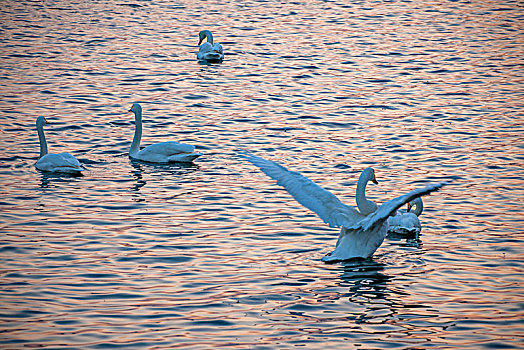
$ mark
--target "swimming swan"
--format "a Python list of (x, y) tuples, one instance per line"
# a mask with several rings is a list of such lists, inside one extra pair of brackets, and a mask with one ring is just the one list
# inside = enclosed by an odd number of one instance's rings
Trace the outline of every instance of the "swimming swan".
[(423, 207), (423, 203), (420, 197), (408, 203), (407, 202), (408, 208), (406, 212), (397, 211), (397, 215), (393, 216), (388, 219), (388, 232), (400, 234), (414, 234), (418, 235), (421, 230), (421, 224), (418, 217), (422, 213)]
[(344, 204), (333, 194), (319, 186), (309, 179), (296, 172), (290, 171), (275, 162), (261, 158), (246, 152), (242, 152), (241, 156), (245, 158), (286, 189), (300, 204), (313, 211), (326, 223), (331, 227), (341, 227), (335, 250), (323, 257), (322, 261), (329, 262), (338, 261), (356, 258), (370, 258), (382, 243), (386, 235), (388, 226), (387, 219), (396, 212), (398, 208), (418, 197), (428, 194), (441, 188), (445, 183), (432, 184), (420, 189), (413, 190), (403, 195), (388, 201), (377, 207), (374, 211), (368, 212), (371, 208), (371, 202), (366, 199), (364, 193), (366, 182), (376, 180), (372, 168), (365, 169), (360, 176), (357, 185), (357, 200), (360, 202), (364, 201), (364, 212), (360, 212), (353, 208)]
[(69, 173), (79, 173), (84, 170), (80, 162), (72, 155), (68, 153), (60, 153), (58, 154), (48, 153), (48, 149), (46, 139), (44, 133), (43, 126), (48, 123), (45, 117), (39, 116), (36, 121), (36, 126), (38, 133), (40, 145), (40, 153), (39, 158), (35, 165), (36, 168), (42, 171)]
[[(197, 55), (198, 60), (202, 60), (212, 62), (221, 62), (224, 58), (223, 49), (220, 43), (213, 43), (213, 38), (212, 33), (208, 30), (203, 30), (199, 32), (199, 41), (198, 45), (200, 45), (199, 51)], [(201, 45), (202, 41), (207, 38), (207, 41)]]
[(191, 162), (202, 154), (194, 151), (196, 147), (190, 145), (173, 141), (162, 142), (150, 145), (140, 150), (140, 144), (142, 132), (142, 109), (139, 103), (134, 103), (129, 111), (134, 113), (135, 117), (135, 131), (132, 143), (129, 152), (130, 157), (138, 160), (156, 163), (183, 162)]

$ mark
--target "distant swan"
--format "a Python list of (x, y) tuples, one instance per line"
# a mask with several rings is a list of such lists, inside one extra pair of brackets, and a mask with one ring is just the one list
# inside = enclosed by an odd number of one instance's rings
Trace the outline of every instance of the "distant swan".
[(388, 232), (400, 234), (419, 234), (421, 230), (421, 226), (420, 222), (418, 218), (422, 212), (423, 208), (423, 203), (420, 197), (408, 203), (407, 204), (409, 209), (405, 212), (397, 211), (397, 215), (393, 216), (388, 219)]
[(275, 162), (258, 157), (249, 153), (243, 152), (242, 156), (255, 165), (268, 176), (277, 181), (277, 184), (283, 186), (300, 204), (313, 211), (325, 222), (332, 227), (341, 227), (335, 250), (321, 259), (327, 262), (340, 261), (355, 258), (370, 258), (382, 243), (386, 235), (388, 226), (387, 219), (396, 212), (398, 208), (418, 197), (428, 194), (441, 188), (445, 183), (432, 184), (420, 189), (416, 189), (382, 204), (372, 211), (373, 203), (365, 199), (364, 190), (367, 182), (375, 180), (374, 170), (370, 168), (365, 169), (360, 176), (357, 185), (357, 200), (363, 204), (364, 211), (360, 212), (349, 206), (343, 204), (338, 198), (328, 191), (322, 188), (309, 179), (296, 172), (290, 171)]
[[(221, 62), (224, 58), (223, 49), (220, 43), (213, 43), (213, 37), (212, 33), (208, 30), (203, 30), (199, 32), (199, 41), (198, 45), (200, 45), (199, 51), (197, 55), (198, 60), (202, 60), (212, 62)], [(201, 45), (202, 41), (207, 38), (207, 41)]]
[(170, 141), (153, 144), (146, 147), (140, 150), (140, 144), (142, 132), (142, 109), (139, 103), (134, 103), (129, 111), (134, 113), (135, 117), (135, 131), (133, 140), (129, 152), (130, 157), (138, 160), (156, 163), (183, 162), (191, 162), (202, 154), (194, 151), (195, 147), (187, 144)]
[(48, 148), (43, 128), (44, 124), (48, 124), (47, 120), (43, 116), (39, 116), (36, 121), (36, 126), (38, 133), (40, 145), (40, 153), (38, 161), (34, 164), (36, 168), (42, 171), (69, 173), (79, 173), (84, 170), (80, 162), (72, 155), (68, 153), (60, 153), (58, 154), (48, 153)]

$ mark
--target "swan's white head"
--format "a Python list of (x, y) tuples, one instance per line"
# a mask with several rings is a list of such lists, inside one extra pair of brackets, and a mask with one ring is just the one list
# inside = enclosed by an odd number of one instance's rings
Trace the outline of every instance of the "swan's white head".
[(199, 46), (206, 37), (207, 37), (207, 41), (211, 44), (213, 43), (213, 38), (211, 32), (208, 30), (203, 30), (199, 32), (199, 40), (198, 44)]
[(375, 184), (378, 184), (378, 180), (377, 182), (375, 175), (374, 170), (372, 167), (364, 169), (364, 170), (361, 175), (361, 178), (365, 181), (371, 181)]
[(43, 125), (48, 124), (48, 122), (45, 117), (41, 116), (39, 116), (36, 121), (36, 126), (39, 127), (43, 127)]
[(136, 114), (140, 114), (142, 111), (142, 109), (139, 103), (134, 103), (129, 111), (130, 112), (132, 112)]
[(414, 213), (418, 216), (422, 213), (423, 207), (423, 202), (421, 197), (419, 197), (407, 203), (407, 212), (410, 212), (414, 207), (413, 213)]

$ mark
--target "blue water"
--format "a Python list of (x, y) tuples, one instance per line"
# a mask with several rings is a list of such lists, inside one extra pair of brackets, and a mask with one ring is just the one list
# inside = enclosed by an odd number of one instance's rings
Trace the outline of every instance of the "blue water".
[[(0, 348), (99, 349), (204, 349), (220, 347), (246, 349), (368, 349), (523, 348), (524, 167), (522, 5), (516, 1), (353, 1), (241, 1), (200, 2), (186, 1), (5, 1), (0, 8), (0, 184), (3, 192), (0, 201)], [(354, 205), (355, 184), (361, 169), (373, 165), (380, 185), (368, 186), (368, 196), (379, 203), (424, 184), (454, 178), (453, 183), (425, 199), (420, 238), (388, 238), (369, 261), (325, 265), (320, 259), (333, 249), (338, 234), (248, 162), (238, 157), (238, 149), (246, 149), (304, 174), (338, 196), (345, 204)], [(203, 155), (192, 165), (155, 165), (130, 161), (127, 155), (134, 129), (133, 116), (126, 112), (137, 101), (144, 109), (143, 145), (170, 140), (192, 143)], [(71, 152), (88, 168), (81, 177), (42, 173), (34, 168), (39, 150), (35, 121), (40, 114), (49, 119), (45, 129), (50, 152)], [(196, 62), (198, 30), (210, 29), (227, 54), (222, 65), (207, 65)]]

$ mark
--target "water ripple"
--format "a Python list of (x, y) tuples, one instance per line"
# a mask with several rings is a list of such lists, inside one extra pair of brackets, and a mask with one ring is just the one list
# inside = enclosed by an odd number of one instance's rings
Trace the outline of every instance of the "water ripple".
[[(17, 349), (27, 347), (104, 349), (109, 348), (296, 348), (520, 348), (522, 323), (522, 227), (523, 169), (522, 102), (521, 7), (515, 2), (307, 2), (218, 2), (207, 6), (194, 2), (31, 2), (8, 1), (0, 9), (2, 28), (0, 80), (0, 114), (4, 127), (1, 134), (0, 179), (3, 190), (0, 215), (1, 348)], [(238, 157), (238, 149), (247, 149), (306, 175), (352, 206), (359, 171), (373, 165), (381, 185), (368, 188), (369, 197), (379, 203), (428, 182), (455, 179), (444, 190), (426, 198), (420, 237), (389, 237), (371, 260), (326, 265), (319, 260), (332, 249), (338, 233), (300, 205), (270, 179)], [(134, 129), (133, 117), (126, 112), (134, 101), (144, 105), (143, 145), (170, 140), (189, 142), (204, 154), (192, 165), (160, 165), (131, 161), (127, 155)], [(34, 122), (40, 114), (49, 119), (46, 131), (50, 152), (71, 152), (87, 166), (82, 176), (48, 174), (34, 169), (39, 149)], [(227, 53), (223, 64), (197, 64), (198, 30), (210, 28)]]

